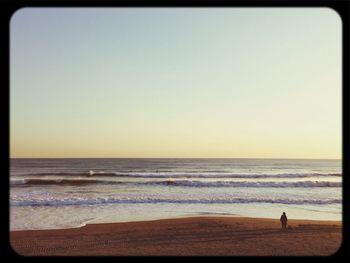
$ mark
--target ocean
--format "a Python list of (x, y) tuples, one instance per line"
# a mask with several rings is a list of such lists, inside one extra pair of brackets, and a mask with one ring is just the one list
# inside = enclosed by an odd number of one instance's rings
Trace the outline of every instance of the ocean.
[(110, 159), (10, 159), (10, 230), (41, 229), (53, 229), (79, 227), (89, 223), (123, 222), (204, 215), (240, 216), (270, 218), (279, 218), (284, 211), (290, 219), (342, 220), (342, 160), (272, 159), (164, 159), (112, 158)]

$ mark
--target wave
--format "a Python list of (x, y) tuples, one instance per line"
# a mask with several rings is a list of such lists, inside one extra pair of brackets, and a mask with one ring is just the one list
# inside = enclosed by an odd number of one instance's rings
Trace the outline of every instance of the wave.
[(82, 176), (86, 177), (95, 176), (115, 176), (117, 175), (113, 172), (108, 172), (100, 171), (94, 172), (96, 171), (80, 172), (76, 172), (70, 171), (72, 172), (44, 172), (30, 173), (16, 174), (15, 176), (23, 177), (26, 176)]
[(261, 174), (253, 173), (241, 173), (219, 172), (221, 173), (215, 172), (173, 172), (167, 173), (169, 172), (162, 172), (156, 173), (152, 172), (142, 173), (135, 172), (129, 173), (123, 173), (118, 172), (114, 173), (115, 176), (124, 177), (149, 178), (182, 178), (180, 177), (189, 178), (297, 178), (320, 177), (334, 177), (332, 176), (340, 177), (343, 175), (339, 173), (289, 173), (269, 174), (265, 173)]
[(342, 187), (342, 182), (338, 182), (320, 181), (322, 182), (314, 181), (288, 182), (231, 182), (223, 181), (209, 182), (193, 181), (183, 180), (179, 181), (173, 180), (168, 180), (166, 181), (152, 182), (148, 182), (144, 184), (161, 185), (175, 186), (196, 187), (261, 187), (265, 188), (272, 187)]
[(242, 181), (238, 182), (226, 181), (217, 181), (207, 182), (196, 180), (167, 180), (157, 181), (135, 182), (112, 181), (110, 180), (84, 179), (24, 179), (20, 180), (12, 180), (10, 185), (14, 187), (25, 186), (55, 185), (60, 186), (82, 186), (94, 184), (103, 184), (112, 185), (119, 184), (136, 185), (140, 186), (145, 185), (164, 186), (187, 187), (252, 187), (256, 188), (257, 187), (267, 188), (274, 187), (272, 188), (279, 187), (277, 188), (286, 187), (292, 188), (299, 187), (342, 187), (342, 182), (318, 181), (309, 181), (287, 182), (260, 182)]
[(149, 203), (154, 204), (163, 203), (186, 204), (226, 204), (241, 203), (239, 204), (248, 203), (263, 203), (286, 204), (293, 204), (297, 205), (308, 204), (315, 204), (319, 205), (332, 204), (338, 204), (343, 201), (340, 199), (327, 199), (323, 200), (305, 199), (274, 199), (252, 198), (242, 198), (220, 199), (161, 199), (157, 198), (131, 199), (103, 198), (87, 199), (72, 198), (70, 199), (64, 199), (36, 200), (29, 200), (11, 201), (11, 206), (60, 206), (83, 205), (115, 204), (132, 204)]
[(343, 173), (243, 173), (221, 172), (218, 171), (214, 172), (204, 172), (200, 171), (184, 172), (115, 172), (93, 171), (92, 170), (87, 172), (57, 172), (29, 173), (17, 175), (15, 176), (72, 176), (95, 177), (121, 177), (144, 178), (298, 178), (321, 177), (341, 177)]
[(14, 187), (25, 186), (34, 186), (47, 185), (68, 186), (82, 186), (94, 184), (122, 184), (125, 182), (111, 181), (93, 180), (89, 180), (83, 179), (85, 180), (77, 179), (23, 179), (19, 180), (11, 180), (10, 184)]

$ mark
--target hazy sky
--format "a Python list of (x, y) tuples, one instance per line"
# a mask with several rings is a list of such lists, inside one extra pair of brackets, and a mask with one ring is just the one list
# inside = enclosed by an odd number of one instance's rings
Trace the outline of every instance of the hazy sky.
[(10, 145), (11, 157), (213, 157), (274, 158), (341, 158), (341, 97), (341, 20), (335, 11), (325, 8), (214, 8), (178, 8), (174, 9), (152, 8), (126, 8), (104, 9), (83, 8), (60, 9), (27, 8), (17, 11), (11, 19), (10, 30)]

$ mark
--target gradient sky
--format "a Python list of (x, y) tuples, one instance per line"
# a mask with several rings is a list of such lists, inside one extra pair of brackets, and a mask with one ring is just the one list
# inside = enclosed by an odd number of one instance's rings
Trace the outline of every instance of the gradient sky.
[(342, 137), (341, 130), (341, 19), (335, 11), (325, 8), (173, 8), (117, 8), (113, 9), (75, 8), (26, 8), (17, 11), (11, 19), (10, 32), (10, 156), (15, 157), (167, 157), (262, 158), (341, 158)]

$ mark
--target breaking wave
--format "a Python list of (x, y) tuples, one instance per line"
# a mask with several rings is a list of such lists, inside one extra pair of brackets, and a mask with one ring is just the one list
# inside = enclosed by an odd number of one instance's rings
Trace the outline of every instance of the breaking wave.
[(340, 199), (313, 200), (307, 199), (274, 199), (252, 198), (236, 198), (214, 199), (169, 199), (151, 198), (127, 199), (105, 198), (83, 199), (75, 198), (66, 199), (32, 200), (26, 200), (12, 201), (11, 204), (13, 206), (60, 206), (83, 205), (112, 204), (130, 204), (151, 203), (155, 204), (160, 203), (165, 203), (196, 204), (194, 203), (203, 204), (221, 204), (244, 203), (264, 203), (287, 204), (321, 204), (319, 205), (328, 204), (338, 204), (342, 202)]
[(179, 181), (173, 180), (166, 180), (168, 181), (152, 182), (146, 183), (144, 184), (161, 185), (175, 186), (196, 187), (265, 187), (263, 188), (272, 187), (342, 187), (342, 182), (338, 182), (320, 181), (322, 182), (314, 181), (288, 182), (229, 182), (225, 181), (207, 182), (195, 181), (183, 180)]
[(17, 175), (18, 176), (71, 176), (94, 177), (120, 177), (143, 178), (298, 178), (321, 177), (340, 177), (343, 175), (340, 173), (243, 173), (221, 172), (218, 171), (214, 172), (203, 172), (199, 171), (185, 172), (116, 172), (94, 171), (91, 170), (87, 172), (56, 172), (28, 173)]
[(86, 179), (20, 179), (18, 180), (11, 180), (11, 186), (14, 187), (35, 186), (46, 185), (69, 186), (81, 186), (97, 184), (120, 185), (122, 184), (127, 185), (135, 185), (139, 186), (146, 185), (162, 186), (187, 187), (255, 187), (261, 187), (265, 188), (276, 187), (280, 188), (283, 187), (293, 187), (291, 188), (300, 187), (342, 187), (342, 182), (320, 181), (309, 181), (287, 182), (265, 182), (237, 181), (213, 181), (209, 182), (196, 180), (167, 180), (155, 181), (133, 182), (128, 182), (108, 180)]

